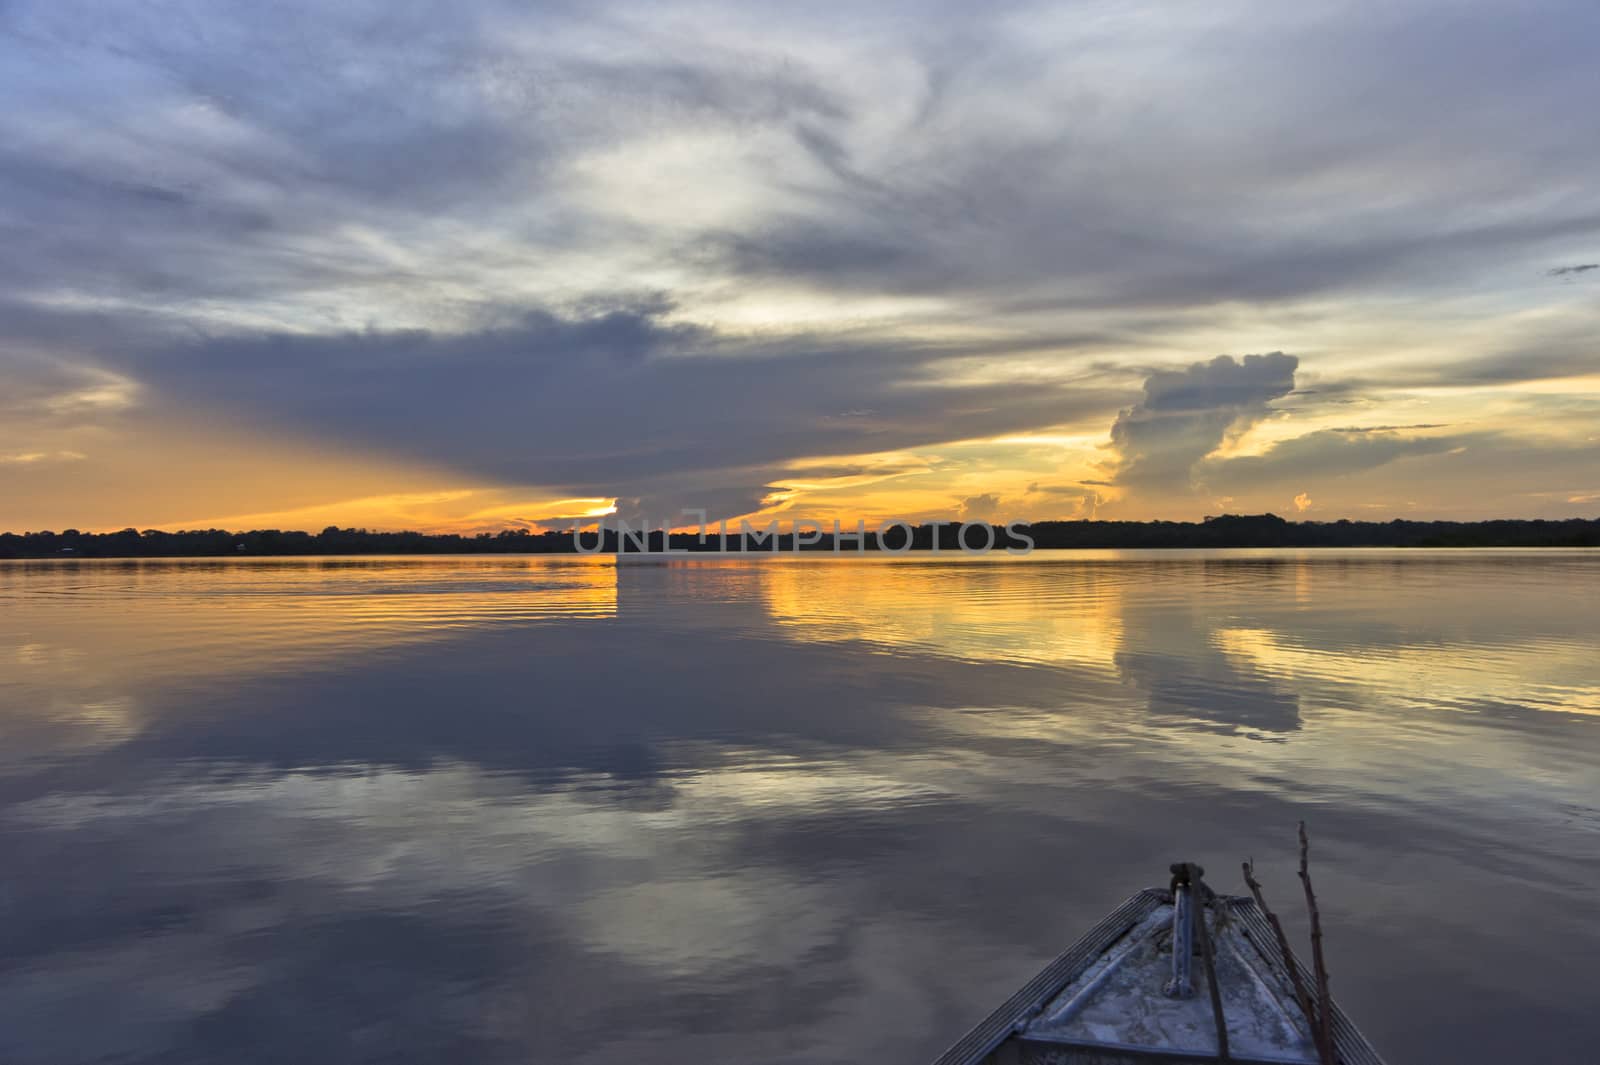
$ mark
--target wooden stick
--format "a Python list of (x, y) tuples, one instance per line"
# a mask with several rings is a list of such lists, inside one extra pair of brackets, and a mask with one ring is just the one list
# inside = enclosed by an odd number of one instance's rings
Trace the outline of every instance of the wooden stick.
[(1333, 1046), (1331, 1026), (1331, 995), (1324, 955), (1320, 914), (1309, 873), (1308, 853), (1309, 845), (1305, 822), (1301, 821), (1298, 828), (1300, 851), (1299, 876), (1303, 884), (1310, 922), (1313, 959), (1313, 969), (1316, 986), (1319, 1019), (1317, 1039), (1325, 1061), (1333, 1062)]
[(1253, 861), (1246, 860), (1242, 865), (1244, 880), (1251, 891), (1258, 907), (1275, 934), (1284, 965), (1289, 975), (1296, 999), (1306, 1019), (1323, 1065), (1337, 1065), (1327, 1053), (1320, 1037), (1321, 1027), (1315, 1007), (1302, 979), (1285, 933), (1278, 917), (1265, 902), (1260, 883), (1253, 877)]
[(1215, 966), (1215, 955), (1206, 921), (1207, 914), (1210, 909), (1210, 900), (1204, 896), (1212, 894), (1197, 882), (1193, 889), (1199, 900), (1199, 911), (1197, 915), (1197, 931), (1199, 936), (1204, 969), (1208, 985), (1218, 1046), (1217, 1060), (1222, 1063), (1231, 1063), (1227, 1026)]

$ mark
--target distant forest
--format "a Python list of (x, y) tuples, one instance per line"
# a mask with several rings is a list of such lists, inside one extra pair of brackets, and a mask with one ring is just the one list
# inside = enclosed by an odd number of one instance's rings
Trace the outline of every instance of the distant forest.
[[(1600, 519), (1427, 522), (1397, 520), (1388, 522), (1292, 522), (1268, 513), (1256, 516), (1225, 515), (1200, 522), (1051, 521), (1009, 526), (1013, 531), (1030, 537), (1037, 549), (1292, 547), (1600, 547)], [(0, 534), (0, 559), (61, 557), (102, 558), (416, 554), (576, 553), (577, 547), (571, 532), (531, 532), (521, 529), (474, 535), (383, 532), (329, 527), (318, 533), (272, 530), (233, 532), (213, 529), (172, 532), (128, 529), (111, 533), (87, 533), (74, 530)], [(644, 550), (762, 552), (795, 550), (794, 536), (710, 535), (703, 541), (694, 533), (672, 533), (669, 546), (659, 531), (621, 545), (628, 552)], [(959, 551), (960, 525), (919, 525), (912, 530), (912, 550), (931, 550), (937, 533), (939, 551)], [(1003, 526), (965, 526), (967, 546), (979, 550), (992, 541), (995, 550), (1026, 547)], [(904, 527), (887, 532), (883, 543), (870, 531), (862, 544), (847, 533), (837, 550), (905, 550)], [(619, 546), (613, 531), (599, 547), (592, 532), (585, 536), (585, 547), (615, 554)], [(834, 537), (825, 533), (819, 542), (801, 544), (800, 550), (834, 552)]]

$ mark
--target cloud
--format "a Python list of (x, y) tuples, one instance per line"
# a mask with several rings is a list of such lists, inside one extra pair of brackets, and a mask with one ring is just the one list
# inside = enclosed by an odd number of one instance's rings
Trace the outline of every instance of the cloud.
[(985, 493), (968, 497), (961, 501), (959, 507), (959, 519), (964, 522), (993, 522), (1000, 517), (1001, 500), (996, 493)]
[(1417, 423), (1405, 425), (1387, 425), (1335, 427), (1325, 430), (1329, 432), (1353, 434), (1374, 433), (1434, 429), (1447, 427), (1446, 423)]
[[(1200, 307), (1427, 284), (1538, 255), (1545, 262), (1600, 226), (1600, 207), (1584, 179), (1600, 152), (1569, 134), (1588, 80), (1590, 9), (1573, 1), (1553, 13), (1487, 9), (1451, 20), (1299, 18), (1267, 6), (1235, 19), (1072, 21), (1033, 11), (1021, 36), (1012, 20), (954, 6), (837, 8), (824, 35), (802, 13), (597, 5), (468, 3), (458, 15), (362, 0), (333, 9), (294, 0), (275, 18), (244, 2), (178, 3), (161, 18), (133, 8), (112, 18), (77, 0), (17, 0), (7, 6), (7, 115), (0, 117), (0, 181), (13, 221), (0, 276), (13, 290), (132, 300), (165, 313), (243, 313), (336, 323), (450, 312), (460, 303), (587, 275), (673, 274), (674, 286), (704, 292), (736, 280), (856, 295), (931, 295), (976, 307)], [(1353, 84), (1363, 99), (1383, 98), (1385, 122), (1351, 102)], [(1154, 52), (1168, 58), (1159, 71), (1130, 82)]]
[(1370, 470), (1404, 458), (1437, 454), (1465, 446), (1470, 441), (1486, 442), (1488, 438), (1482, 435), (1405, 436), (1397, 432), (1376, 429), (1353, 433), (1343, 429), (1325, 429), (1277, 442), (1261, 454), (1209, 459), (1200, 465), (1198, 475), (1208, 487), (1240, 494), (1269, 486), (1322, 481)]
[(529, 310), (505, 325), (452, 335), (419, 330), (201, 337), (117, 353), (127, 370), (168, 404), (223, 413), (238, 423), (361, 451), (413, 458), (502, 484), (539, 486), (566, 497), (621, 497), (626, 512), (660, 520), (684, 507), (705, 508), (712, 518), (754, 511), (776, 486), (795, 478), (794, 461), (895, 451), (955, 439), (975, 439), (1107, 414), (1125, 394), (1115, 378), (1076, 377), (1044, 382), (988, 373), (950, 379), (950, 371), (979, 354), (963, 346), (797, 335), (753, 339), (674, 322), (672, 307), (656, 298), (595, 301), (586, 314)]
[[(1110, 417), (1131, 399), (1122, 386), (1173, 355), (1286, 335), (1331, 379), (1315, 401), (1378, 404), (1405, 387), (1483, 388), (1595, 373), (1594, 324), (1566, 285), (1526, 285), (1529, 276), (1584, 277), (1600, 221), (1600, 142), (1580, 136), (1600, 21), (1593, 4), (1562, 0), (1536, 10), (1498, 4), (1433, 20), (1402, 4), (1370, 19), (1250, 1), (1228, 17), (1080, 19), (1035, 6), (823, 5), (820, 9), (471, 1), (446, 14), (425, 5), (180, 0), (108, 13), (84, 0), (11, 0), (0, 9), (0, 226), (1, 452), (44, 450), (35, 421), (99, 427), (133, 406), (210, 427), (255, 426), (276, 448), (298, 441), (447, 468), (475, 486), (489, 481), (634, 500), (639, 508), (748, 505), (788, 479), (795, 463)], [(1116, 483), (1152, 499), (1190, 491), (1197, 463), (1276, 400), (1266, 380), (1261, 395), (1180, 411), (1135, 405), (1118, 427)], [(1461, 294), (1496, 293), (1463, 346), (1434, 326), (1460, 320)], [(1383, 339), (1342, 347), (1353, 320)], [(1338, 373), (1356, 355), (1371, 377)], [(128, 479), (106, 475), (79, 498)]]
[(1313, 502), (1309, 494), (1305, 492), (1300, 492), (1292, 499), (1297, 513), (1303, 513), (1312, 508)]
[[(97, 367), (77, 365), (58, 359), (20, 357), (0, 349), (0, 368), (6, 387), (0, 391), (0, 415), (9, 426), (59, 424), (89, 421), (129, 409), (138, 402), (139, 384), (128, 376)], [(4, 329), (0, 327), (0, 341), (6, 340)]]
[(1594, 337), (1600, 332), (1600, 309), (1583, 302), (1506, 319), (1493, 314), (1468, 319), (1465, 324), (1428, 325), (1429, 331), (1441, 334), (1431, 341), (1450, 346), (1449, 355), (1398, 361), (1375, 372), (1332, 376), (1317, 381), (1317, 387), (1298, 394), (1316, 396), (1315, 403), (1374, 405), (1401, 389), (1495, 389), (1527, 383), (1600, 374), (1600, 350)]
[(1270, 414), (1270, 402), (1292, 392), (1298, 360), (1293, 356), (1278, 352), (1236, 359), (1225, 355), (1178, 370), (1159, 371), (1146, 378), (1142, 402), (1121, 412), (1111, 430), (1111, 445), (1117, 453), (1114, 483), (1140, 494), (1186, 495), (1193, 489), (1192, 472), (1200, 461), (1220, 446), (1229, 434), (1240, 432)]
[(1558, 277), (1569, 277), (1600, 269), (1600, 263), (1584, 263), (1553, 268), (1547, 271), (1547, 276)]
[(1283, 507), (1282, 499), (1302, 491), (1314, 496), (1316, 513), (1324, 519), (1410, 516), (1458, 520), (1525, 517), (1556, 519), (1591, 515), (1592, 509), (1569, 497), (1593, 493), (1594, 470), (1600, 469), (1600, 441), (1574, 441), (1553, 435), (1537, 439), (1486, 429), (1433, 435), (1309, 433), (1277, 443), (1260, 454), (1213, 458), (1201, 464), (1195, 475), (1215, 495), (1233, 495), (1237, 512), (1258, 512)]
[(55, 462), (67, 462), (83, 460), (86, 456), (79, 452), (67, 450), (59, 451), (33, 451), (6, 453), (0, 453), (0, 464), (24, 466)]

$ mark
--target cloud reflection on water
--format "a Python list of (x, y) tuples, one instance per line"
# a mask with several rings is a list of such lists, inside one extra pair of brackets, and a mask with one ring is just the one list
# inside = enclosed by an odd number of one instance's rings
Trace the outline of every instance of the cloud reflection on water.
[[(1552, 1053), (1582, 1044), (1582, 994), (1552, 974), (1594, 945), (1586, 902), (1595, 842), (1592, 632), (1597, 555), (1365, 554), (1355, 557), (1044, 557), (1027, 560), (722, 560), (618, 567), (605, 560), (366, 560), (335, 563), (0, 567), (0, 652), (9, 662), (0, 707), (9, 752), (0, 773), (0, 839), (10, 857), (0, 937), (0, 1058), (51, 1064), (116, 1053), (131, 1061), (572, 1060), (921, 1060), (1029, 975), (1031, 968), (1180, 851), (1221, 865), (1249, 853), (1287, 874), (1291, 824), (1309, 811), (1318, 835), (1341, 997), (1384, 1048), (1412, 1061), (1479, 1052), (1531, 1017), (1544, 1023)], [(1519, 923), (1484, 923), (1514, 889), (1528, 905)], [(1458, 1018), (1447, 1040), (1413, 1023), (1432, 1009)]]

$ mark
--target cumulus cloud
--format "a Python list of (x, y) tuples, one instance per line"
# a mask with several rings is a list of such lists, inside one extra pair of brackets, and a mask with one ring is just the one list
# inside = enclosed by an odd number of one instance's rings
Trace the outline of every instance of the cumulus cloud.
[(1114, 482), (1137, 493), (1186, 495), (1192, 490), (1194, 466), (1220, 446), (1230, 433), (1239, 433), (1271, 413), (1270, 402), (1292, 392), (1298, 358), (1278, 352), (1235, 358), (1225, 355), (1178, 370), (1160, 370), (1145, 379), (1143, 400), (1120, 413), (1111, 430), (1111, 443), (1117, 454)]
[(959, 519), (964, 522), (993, 522), (1000, 518), (1001, 499), (994, 493), (985, 493), (968, 497), (962, 500), (959, 507)]

